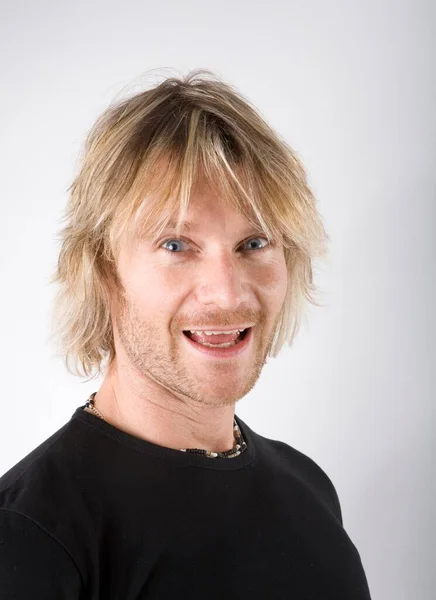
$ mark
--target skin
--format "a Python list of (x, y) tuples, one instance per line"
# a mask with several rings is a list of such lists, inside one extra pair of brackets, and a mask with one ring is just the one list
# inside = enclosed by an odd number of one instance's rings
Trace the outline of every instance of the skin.
[[(244, 215), (236, 211), (215, 194), (213, 190), (203, 183), (196, 187), (192, 195), (186, 220), (197, 225), (195, 229), (185, 229), (180, 237), (172, 230), (165, 231), (157, 240), (141, 239), (132, 246), (122, 245), (116, 263), (122, 289), (113, 294), (111, 309), (116, 357), (109, 367), (95, 398), (95, 405), (107, 421), (130, 434), (168, 448), (202, 448), (214, 451), (224, 451), (233, 447), (233, 421), (236, 402), (250, 391), (258, 379), (272, 344), (272, 338), (287, 289), (287, 273), (283, 249), (280, 243), (270, 245), (260, 230), (252, 228)], [(212, 358), (194, 350), (184, 336), (182, 329), (235, 329), (238, 324), (254, 324), (252, 341), (246, 351), (231, 360)]]

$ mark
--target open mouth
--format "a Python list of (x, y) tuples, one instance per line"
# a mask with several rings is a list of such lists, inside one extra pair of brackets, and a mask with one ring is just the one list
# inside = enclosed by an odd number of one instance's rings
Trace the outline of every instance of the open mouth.
[[(237, 339), (233, 342), (233, 346), (234, 345), (238, 344), (244, 340), (247, 335), (247, 334), (251, 327), (247, 327), (247, 329), (245, 329), (239, 333)], [(187, 337), (193, 341), (192, 335), (190, 331), (183, 331), (183, 332), (186, 336)], [(211, 344), (212, 346), (217, 344)], [(213, 336), (210, 337), (213, 339)]]
[[(221, 359), (234, 360), (238, 357), (244, 355), (252, 345), (253, 332), (254, 326), (245, 329), (238, 333), (226, 334), (214, 334), (207, 336), (204, 332), (191, 334), (191, 332), (186, 330), (183, 331), (187, 344), (197, 352), (210, 359), (217, 360)], [(239, 363), (235, 360), (235, 365)]]

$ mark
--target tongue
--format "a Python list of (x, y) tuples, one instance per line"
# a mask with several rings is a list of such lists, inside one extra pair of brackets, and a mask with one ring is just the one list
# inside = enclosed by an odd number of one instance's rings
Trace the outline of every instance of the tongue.
[(239, 337), (240, 333), (228, 334), (219, 334), (207, 335), (203, 333), (193, 333), (189, 336), (195, 341), (201, 343), (218, 344), (230, 342), (235, 341)]

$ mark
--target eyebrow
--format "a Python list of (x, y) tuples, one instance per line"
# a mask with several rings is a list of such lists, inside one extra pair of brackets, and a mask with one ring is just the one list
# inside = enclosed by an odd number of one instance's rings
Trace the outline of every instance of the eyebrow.
[[(181, 229), (192, 230), (198, 229), (199, 228), (199, 224), (187, 221), (183, 221), (181, 224)], [(176, 229), (176, 222), (172, 220), (170, 220), (167, 224), (165, 228), (166, 229)]]
[[(201, 229), (201, 225), (197, 223), (185, 221), (181, 223), (181, 230), (193, 231)], [(258, 233), (262, 233), (262, 228), (259, 226), (250, 224), (243, 230), (242, 234), (243, 236), (247, 234), (251, 233), (255, 231)], [(176, 222), (171, 219), (163, 230), (176, 230)]]

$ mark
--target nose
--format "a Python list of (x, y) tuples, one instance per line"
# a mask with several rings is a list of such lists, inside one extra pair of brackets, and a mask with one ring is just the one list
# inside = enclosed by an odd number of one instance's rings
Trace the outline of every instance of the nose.
[(226, 251), (215, 256), (198, 268), (201, 270), (198, 274), (197, 297), (198, 302), (205, 305), (214, 304), (224, 310), (234, 310), (242, 303), (247, 300), (247, 292), (243, 285), (243, 276), (242, 267), (236, 264), (232, 258)]

